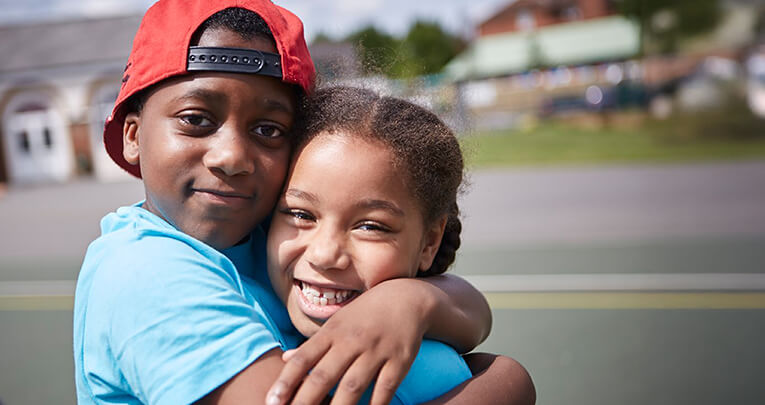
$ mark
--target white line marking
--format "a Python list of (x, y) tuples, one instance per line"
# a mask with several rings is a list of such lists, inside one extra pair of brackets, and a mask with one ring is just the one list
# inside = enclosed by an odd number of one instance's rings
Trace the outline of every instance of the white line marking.
[(65, 280), (67, 281), (12, 281), (0, 282), (0, 297), (35, 296), (74, 296), (76, 281)]
[[(481, 291), (486, 292), (544, 292), (613, 291), (765, 291), (765, 274), (737, 273), (648, 274), (577, 274), (513, 275), (463, 275), (463, 277)], [(31, 297), (74, 296), (76, 281), (0, 281), (0, 297)]]
[(463, 277), (481, 291), (486, 292), (545, 292), (608, 291), (765, 291), (765, 274), (735, 273), (694, 273), (692, 274), (567, 274), (545, 275), (464, 275)]

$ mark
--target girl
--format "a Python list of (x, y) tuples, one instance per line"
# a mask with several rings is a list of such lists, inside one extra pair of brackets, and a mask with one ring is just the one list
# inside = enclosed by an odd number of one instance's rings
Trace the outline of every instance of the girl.
[[(443, 273), (453, 261), (460, 242), (461, 227), (456, 199), (463, 172), (463, 161), (458, 142), (450, 129), (432, 113), (406, 101), (377, 95), (367, 90), (338, 87), (318, 91), (309, 103), (286, 184), (272, 221), (268, 241), (268, 271), (275, 291), (284, 302), (294, 326), (305, 336), (310, 337), (322, 327), (332, 327), (330, 317), (370, 288), (393, 279), (434, 276)], [(413, 366), (394, 397), (401, 403), (420, 403), (439, 397), (470, 377), (469, 369), (455, 351), (440, 343), (425, 340)], [(485, 396), (496, 395), (513, 403), (534, 403), (534, 390), (530, 378), (519, 364), (503, 357), (506, 366), (500, 386), (512, 390), (509, 397), (501, 395), (502, 388), (495, 386), (480, 393)]]

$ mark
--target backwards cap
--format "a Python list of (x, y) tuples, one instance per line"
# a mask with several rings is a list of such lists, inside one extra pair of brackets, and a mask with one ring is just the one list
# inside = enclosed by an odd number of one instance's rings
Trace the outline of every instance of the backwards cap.
[[(139, 166), (130, 164), (123, 158), (123, 127), (126, 114), (126, 100), (140, 91), (165, 79), (197, 70), (210, 70), (248, 72), (279, 77), (284, 82), (298, 85), (305, 93), (310, 93), (314, 85), (315, 69), (305, 42), (302, 23), (297, 16), (267, 0), (160, 0), (147, 11), (135, 36), (117, 100), (113, 111), (106, 121), (104, 133), (104, 141), (108, 155), (122, 168), (136, 177), (141, 177)], [(209, 48), (189, 49), (191, 37), (200, 25), (213, 14), (228, 8), (243, 8), (256, 13), (266, 22), (274, 37), (278, 55), (255, 51), (251, 53), (230, 48)]]

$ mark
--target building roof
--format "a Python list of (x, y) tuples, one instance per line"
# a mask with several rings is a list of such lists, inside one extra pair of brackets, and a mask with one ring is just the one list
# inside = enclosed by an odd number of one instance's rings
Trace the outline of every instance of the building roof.
[(634, 57), (639, 51), (639, 28), (636, 23), (621, 16), (611, 16), (602, 18), (559, 24), (540, 28), (534, 31), (525, 33), (519, 32), (496, 34), (477, 38), (468, 49), (447, 65), (445, 69), (446, 75), (456, 81), (506, 75), (526, 71), (540, 65), (549, 66), (585, 64)]
[(129, 54), (133, 38), (141, 20), (141, 16), (124, 16), (118, 17), (4, 26), (0, 28), (0, 65), (0, 73), (5, 73), (35, 69), (72, 65), (80, 65), (92, 63), (113, 62), (125, 63)]

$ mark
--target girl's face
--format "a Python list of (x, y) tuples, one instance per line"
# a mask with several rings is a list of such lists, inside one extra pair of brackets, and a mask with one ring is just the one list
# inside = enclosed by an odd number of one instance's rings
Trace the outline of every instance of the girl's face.
[(268, 270), (274, 289), (286, 305), (293, 323), (304, 336), (311, 336), (333, 314), (364, 291), (385, 280), (403, 277), (414, 277), (419, 269), (429, 269), (440, 242), (445, 220), (426, 227), (418, 204), (405, 184), (406, 175), (394, 167), (392, 153), (381, 143), (361, 139), (350, 134), (320, 134), (296, 153), (283, 195), (277, 204), (268, 239)]

